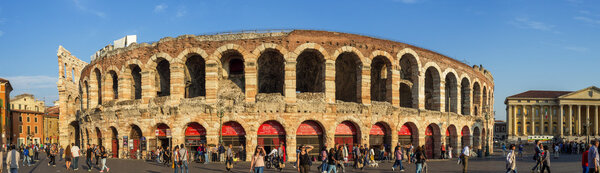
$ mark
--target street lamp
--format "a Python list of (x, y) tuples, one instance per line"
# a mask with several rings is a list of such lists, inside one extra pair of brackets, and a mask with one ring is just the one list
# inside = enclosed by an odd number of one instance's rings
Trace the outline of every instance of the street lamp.
[(224, 116), (224, 112), (222, 108), (219, 108), (219, 110), (216, 114), (216, 115), (219, 119), (219, 144), (223, 145), (222, 132), (222, 125), (223, 127), (222, 119)]

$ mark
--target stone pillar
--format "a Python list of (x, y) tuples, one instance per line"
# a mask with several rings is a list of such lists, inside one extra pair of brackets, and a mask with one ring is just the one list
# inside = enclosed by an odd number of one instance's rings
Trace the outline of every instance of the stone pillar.
[(594, 117), (593, 121), (594, 121), (593, 131), (594, 136), (597, 136), (598, 134), (598, 111), (597, 113), (598, 108), (595, 104), (594, 106), (592, 106), (593, 111), (594, 109)]
[(246, 59), (244, 72), (245, 80), (245, 92), (246, 102), (255, 102), (256, 94), (257, 96), (258, 90), (257, 85), (258, 81), (257, 74), (258, 76), (257, 69), (257, 64), (256, 59), (252, 59), (248, 58), (249, 59)]
[(507, 116), (506, 120), (507, 118), (508, 126), (508, 136), (514, 136), (515, 133), (514, 132), (513, 121), (516, 121), (513, 118), (513, 106), (509, 104), (508, 107)]
[(559, 127), (558, 125), (559, 129), (559, 135), (562, 136), (563, 136), (564, 131), (563, 122), (564, 121), (563, 118), (564, 120), (563, 116), (564, 118), (563, 106), (559, 104), (560, 108), (559, 117), (559, 122), (558, 120)]
[(553, 118), (554, 110), (553, 106), (548, 106), (548, 110), (550, 111), (549, 116), (549, 134), (553, 136), (556, 134), (553, 131), (554, 127), (553, 129), (553, 122), (554, 122)]
[[(436, 94), (434, 91), (434, 95), (439, 95), (439, 104), (435, 103), (435, 105), (439, 105), (439, 108), (440, 112), (446, 112), (445, 107), (446, 109), (446, 105), (449, 101), (446, 100), (446, 94), (450, 94), (445, 92), (445, 87), (446, 83), (445, 79), (440, 79), (439, 94)], [(448, 112), (451, 112), (451, 109), (450, 106)]]
[(119, 100), (133, 100), (134, 98), (134, 94), (136, 93), (132, 93), (133, 83), (133, 81), (131, 75), (126, 73), (128, 72), (130, 73), (130, 70), (126, 70), (125, 69), (125, 74), (122, 74), (121, 75), (118, 80), (119, 81), (118, 86), (119, 96)]
[(580, 105), (576, 105), (577, 109), (576, 127), (577, 129), (576, 133), (577, 135), (581, 135), (582, 134), (581, 129), (582, 131), (581, 118), (581, 107)]
[(529, 110), (530, 120), (530, 127), (531, 135), (536, 135), (535, 128), (535, 120), (534, 113), (535, 115), (534, 109), (535, 109), (533, 105), (531, 106), (530, 107), (530, 112)]
[(359, 90), (360, 92), (358, 100), (363, 104), (366, 105), (370, 105), (371, 103), (370, 89), (371, 83), (370, 85), (371, 80), (370, 71), (371, 68), (370, 65), (367, 65), (363, 64), (361, 70), (361, 81), (357, 81), (360, 82), (360, 86)]
[(569, 122), (568, 127), (568, 136), (572, 136), (574, 134), (573, 129), (573, 122), (572, 115), (573, 117), (572, 113), (573, 115), (572, 109), (573, 105), (568, 105), (569, 109), (568, 112), (569, 115), (568, 116), (568, 124)]
[[(289, 61), (285, 63), (284, 80), (284, 94), (286, 103), (296, 103), (296, 70), (295, 72), (296, 65), (296, 61)], [(295, 152), (292, 153), (295, 155)]]
[(545, 119), (544, 106), (542, 105), (543, 106), (539, 106), (538, 113), (538, 115), (537, 115), (540, 119), (540, 126), (539, 124), (540, 130), (540, 135), (545, 135), (544, 126), (545, 128), (544, 119)]
[(155, 98), (157, 95), (156, 91), (157, 89), (155, 85), (155, 73), (151, 71), (143, 71), (141, 72), (142, 84), (142, 97), (143, 103), (148, 103), (150, 99)]
[(215, 103), (217, 102), (218, 84), (218, 65), (215, 60), (210, 60), (206, 61), (206, 69), (205, 73), (206, 73), (205, 78), (206, 98), (206, 102), (209, 103)]
[(525, 113), (526, 109), (525, 105), (521, 105), (521, 115), (520, 115), (522, 120), (521, 121), (522, 131), (522, 135), (525, 136), (527, 135), (526, 122), (526, 115)]
[(170, 68), (170, 93), (171, 98), (176, 100), (177, 99), (184, 98), (185, 96), (185, 82), (184, 78), (185, 74), (184, 70), (186, 69), (185, 65), (180, 62), (172, 62)]
[[(424, 110), (425, 108), (425, 87), (417, 86), (416, 86), (418, 90), (418, 96), (416, 97), (413, 96), (413, 101), (414, 103), (414, 99), (417, 98), (418, 104), (418, 109)], [(419, 74), (418, 79), (418, 83), (420, 84), (424, 84), (421, 86), (424, 86), (425, 76), (424, 74)], [(413, 83), (413, 88), (415, 87)], [(423, 73), (425, 73), (424, 71)]]
[(400, 84), (399, 85), (400, 77), (400, 72), (398, 68), (399, 67), (393, 66), (395, 67), (389, 67), (393, 69), (391, 71), (392, 73), (391, 78), (387, 78), (392, 80), (392, 86), (391, 91), (387, 91), (390, 92), (391, 92), (392, 96), (391, 103), (392, 105), (397, 106), (400, 104), (400, 94), (399, 90)]
[(455, 104), (457, 108), (456, 107), (457, 113), (458, 114), (463, 114), (461, 113), (462, 111), (462, 103), (461, 105), (462, 99), (462, 88), (460, 84), (458, 84), (460, 82), (457, 82), (457, 90), (456, 89), (457, 93), (456, 95), (457, 97), (456, 102)]
[(591, 134), (591, 130), (590, 126), (592, 125), (590, 121), (591, 120), (590, 117), (589, 113), (590, 109), (589, 109), (590, 107), (586, 105), (585, 104), (586, 120), (586, 135), (590, 135)]
[(286, 152), (288, 160), (288, 162), (293, 162), (297, 160), (297, 156), (295, 150), (296, 152), (297, 146), (296, 139), (296, 135), (295, 133), (293, 134), (287, 134), (286, 137)]
[(336, 61), (327, 59), (325, 63), (326, 67), (325, 79), (325, 97), (326, 103), (335, 103), (335, 95), (336, 91), (335, 84), (335, 62)]

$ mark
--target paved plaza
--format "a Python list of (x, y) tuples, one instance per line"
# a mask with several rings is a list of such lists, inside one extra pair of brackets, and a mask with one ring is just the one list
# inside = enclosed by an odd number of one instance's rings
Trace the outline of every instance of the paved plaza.
[[(107, 166), (111, 168), (110, 172), (121, 173), (146, 173), (173, 172), (173, 170), (169, 167), (150, 162), (139, 160), (108, 159)], [(477, 158), (469, 160), (469, 172), (479, 172), (483, 173), (494, 172), (503, 172), (505, 165), (504, 159), (500, 155), (496, 155), (491, 158)], [(581, 155), (563, 155), (558, 159), (552, 159), (552, 172), (580, 172), (581, 168), (580, 163)], [(429, 172), (438, 172), (442, 173), (461, 172), (461, 166), (456, 164), (457, 159), (449, 160), (432, 160), (428, 162)], [(64, 161), (60, 161), (56, 167), (48, 166), (44, 156), (40, 156), (42, 160), (31, 166), (22, 168), (19, 172), (47, 173), (54, 172), (67, 172), (64, 165)], [(224, 172), (224, 164), (218, 163), (205, 164), (191, 163), (189, 172), (200, 172), (205, 173), (220, 172)], [(380, 163), (379, 168), (368, 168), (364, 170), (359, 170), (350, 168), (346, 172), (393, 172), (391, 169), (392, 163)], [(519, 172), (529, 172), (534, 163), (533, 162), (530, 155), (526, 155), (518, 161), (517, 167)], [(249, 162), (237, 162), (232, 172), (245, 173), (249, 172)], [(69, 172), (87, 172), (85, 163), (85, 159), (79, 161), (79, 170)], [(404, 164), (408, 173), (415, 172), (415, 168), (414, 164)], [(282, 172), (297, 172), (290, 163)], [(317, 163), (311, 167), (311, 172), (317, 172)], [(277, 172), (276, 169), (268, 169), (264, 172)], [(99, 172), (99, 169), (95, 168), (91, 172)]]

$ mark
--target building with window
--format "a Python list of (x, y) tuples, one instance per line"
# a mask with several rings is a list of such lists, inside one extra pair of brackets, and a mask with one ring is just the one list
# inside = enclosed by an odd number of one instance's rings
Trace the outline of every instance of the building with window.
[(513, 142), (524, 141), (528, 139), (532, 139), (551, 138), (558, 141), (586, 141), (588, 134), (592, 139), (600, 137), (598, 124), (600, 123), (599, 117), (600, 103), (600, 89), (594, 86), (576, 91), (537, 91), (539, 90), (528, 91), (507, 97), (505, 101), (507, 113), (508, 139)]
[(5, 79), (1, 78), (0, 79), (0, 132), (1, 136), (0, 145), (5, 144), (8, 142), (7, 137), (10, 137), (9, 136), (6, 130), (10, 128), (10, 124), (8, 124), (10, 116), (10, 93), (13, 89), (9, 81)]
[(506, 122), (501, 120), (496, 120), (494, 126), (494, 142), (499, 142), (497, 143), (505, 142), (505, 141), (507, 138), (507, 131)]
[(24, 145), (31, 144), (42, 144), (44, 138), (44, 134), (43, 132), (44, 128), (43, 122), (44, 112), (40, 112), (29, 110), (11, 110), (12, 116), (12, 132), (11, 136), (13, 137), (13, 141), (10, 143), (17, 145), (26, 144)]
[(43, 143), (47, 144), (48, 143), (52, 144), (53, 143), (58, 143), (59, 135), (59, 126), (58, 122), (59, 118), (59, 106), (56, 105), (51, 107), (47, 108), (43, 119), (43, 126), (44, 132), (43, 130), (44, 136)]

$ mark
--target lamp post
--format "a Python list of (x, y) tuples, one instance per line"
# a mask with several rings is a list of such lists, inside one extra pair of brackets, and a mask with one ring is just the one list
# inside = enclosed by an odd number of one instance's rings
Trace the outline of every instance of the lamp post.
[(589, 145), (590, 141), (590, 133), (589, 135), (590, 131), (590, 127), (592, 124), (589, 120), (589, 115), (587, 118), (586, 132), (587, 138), (587, 145)]
[(223, 144), (222, 133), (222, 125), (223, 127), (222, 119), (224, 116), (224, 112), (222, 108), (219, 108), (219, 110), (216, 114), (219, 119), (219, 144), (221, 145)]

